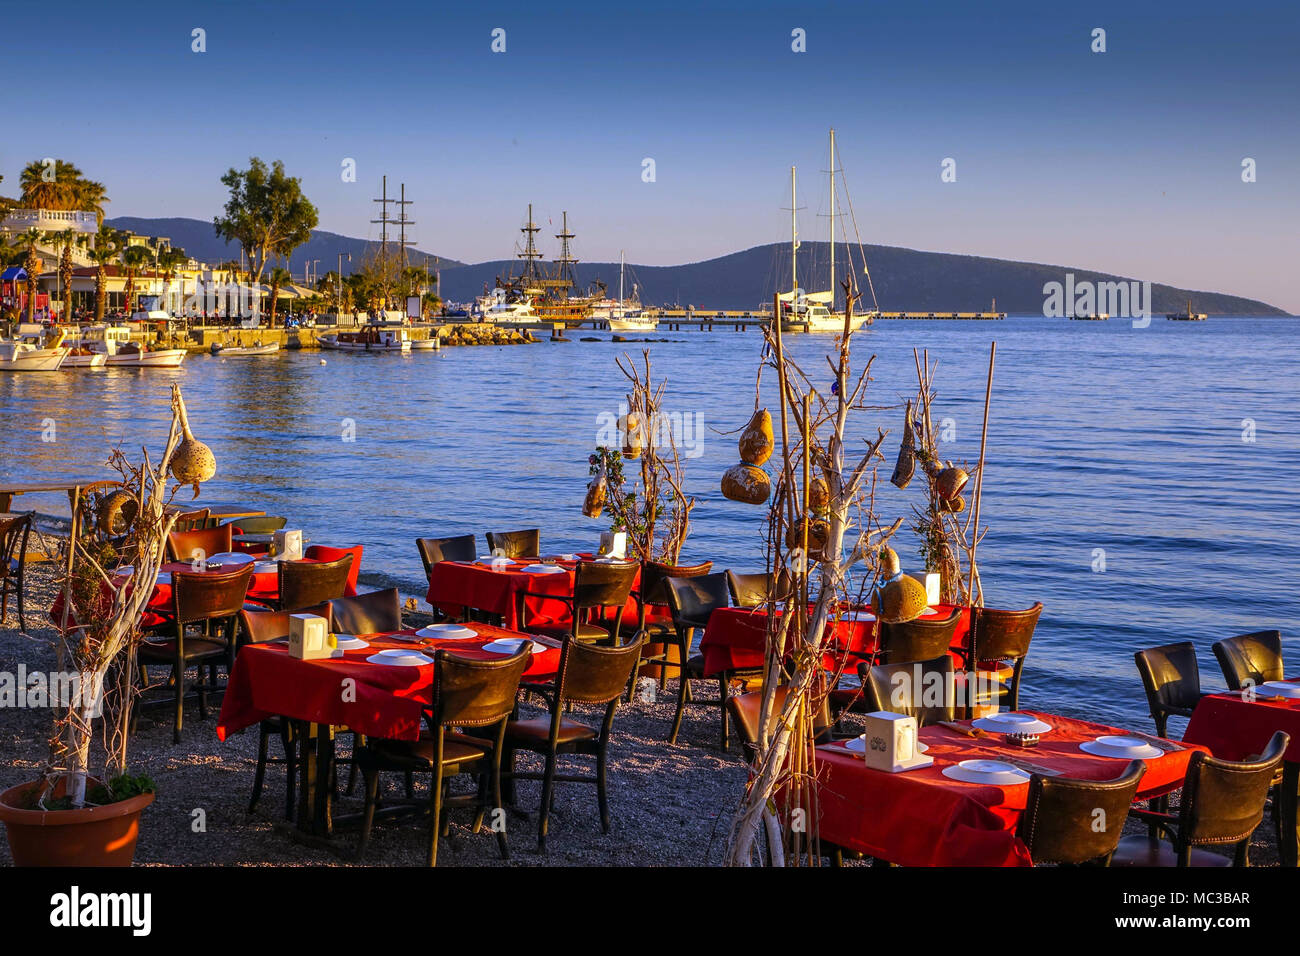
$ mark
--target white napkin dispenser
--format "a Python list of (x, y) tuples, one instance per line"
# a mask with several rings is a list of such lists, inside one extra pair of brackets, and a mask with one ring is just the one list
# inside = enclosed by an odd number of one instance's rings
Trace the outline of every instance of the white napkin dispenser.
[(305, 660), (328, 658), (336, 656), (335, 650), (328, 645), (328, 622), (324, 617), (308, 614), (292, 614), (290, 618), (289, 655), (295, 658)]
[(874, 712), (865, 716), (865, 762), (870, 768), (893, 773), (929, 766), (933, 763), (933, 759), (917, 751), (917, 725), (914, 717), (888, 712)]
[(276, 530), (274, 534), (274, 547), (276, 559), (291, 561), (301, 560), (303, 556), (303, 542), (301, 530)]
[(912, 575), (925, 586), (927, 595), (927, 604), (932, 607), (939, 605), (942, 597), (941, 588), (941, 575), (936, 572), (929, 572), (922, 574)]
[(603, 532), (600, 537), (598, 556), (622, 559), (626, 558), (627, 537), (625, 532)]

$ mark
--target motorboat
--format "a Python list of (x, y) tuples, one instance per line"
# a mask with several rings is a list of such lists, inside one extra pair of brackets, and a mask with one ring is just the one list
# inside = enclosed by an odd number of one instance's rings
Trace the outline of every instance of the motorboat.
[(320, 336), (319, 343), (325, 349), (348, 351), (383, 352), (409, 352), (411, 348), (409, 330), (405, 327), (370, 324), (353, 331), (337, 331)]
[(34, 337), (31, 333), (23, 334), (20, 326), (20, 332), (17, 337), (7, 340), (0, 340), (0, 371), (57, 371), (67, 359), (71, 349), (62, 345), (64, 334), (60, 330), (43, 342), (39, 336)]
[(105, 355), (107, 367), (152, 367), (175, 368), (181, 365), (186, 355), (186, 349), (149, 350), (145, 345), (131, 341), (131, 330), (126, 327), (105, 324), (85, 327), (75, 345)]

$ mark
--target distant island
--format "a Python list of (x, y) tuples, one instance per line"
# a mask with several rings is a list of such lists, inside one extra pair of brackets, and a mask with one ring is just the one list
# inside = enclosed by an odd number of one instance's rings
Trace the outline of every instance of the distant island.
[[(1140, 279), (1067, 266), (922, 251), (882, 245), (863, 246), (880, 308), (886, 311), (950, 312), (989, 309), (995, 298), (998, 311), (1014, 314), (1043, 314), (1045, 283), (1063, 281), (1066, 272), (1074, 274), (1075, 281), (1112, 282)], [(788, 243), (770, 243), (708, 260), (672, 266), (628, 265), (628, 282), (638, 281), (641, 301), (648, 305), (693, 305), (699, 308), (752, 308), (769, 301), (774, 291), (787, 291), (790, 266)], [(193, 257), (211, 263), (238, 258), (239, 249), (215, 237), (211, 222), (197, 219), (117, 217), (106, 221), (108, 225), (140, 234), (166, 236)], [(1261, 301), (1216, 292), (1179, 288), (1152, 282), (1152, 314), (1182, 311), (1190, 298), (1197, 311), (1223, 316), (1288, 316), (1287, 311)], [(471, 300), (515, 264), (507, 259), (472, 264), (414, 248), (409, 253), (413, 265), (423, 265), (426, 256), (441, 269), (441, 296), (457, 303)], [(296, 275), (306, 260), (319, 260), (320, 275), (337, 267), (338, 254), (351, 255), (354, 267), (376, 243), (316, 229), (309, 242), (295, 250), (291, 267)], [(825, 289), (829, 280), (829, 243), (802, 242), (799, 255), (799, 275), (805, 289)], [(619, 263), (583, 262), (576, 267), (579, 288), (601, 279), (617, 295)], [(849, 248), (840, 243), (835, 251), (841, 274)], [(862, 282), (867, 309), (871, 298)], [(852, 248), (854, 261), (859, 261), (857, 247)]]

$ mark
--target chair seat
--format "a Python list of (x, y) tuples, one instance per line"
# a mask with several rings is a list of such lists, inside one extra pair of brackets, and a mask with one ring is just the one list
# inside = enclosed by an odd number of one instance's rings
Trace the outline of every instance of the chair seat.
[(656, 621), (648, 620), (645, 627), (641, 632), (646, 642), (657, 643), (666, 640), (676, 640), (676, 630), (670, 621)]
[[(422, 739), (417, 741), (372, 740), (366, 750), (382, 762), (398, 769), (406, 769), (431, 771), (434, 766), (434, 740)], [(482, 747), (469, 742), (467, 738), (449, 736), (444, 738), (442, 766), (447, 767), (478, 761), (487, 755), (487, 751)]]
[[(507, 726), (506, 737), (507, 743), (531, 746), (543, 746), (549, 741), (551, 718), (547, 716), (526, 720), (510, 721)], [(562, 718), (559, 730), (558, 740), (560, 744), (571, 743), (581, 740), (595, 740), (598, 736), (598, 732), (582, 723)]]
[[(1177, 854), (1172, 845), (1164, 840), (1154, 843), (1145, 835), (1135, 835), (1121, 839), (1111, 861), (1111, 867), (1176, 867), (1178, 862)], [(1191, 849), (1189, 862), (1192, 867), (1231, 867), (1234, 862), (1233, 857), (1195, 848)]]
[[(223, 642), (199, 638), (187, 638), (184, 643), (184, 660), (188, 662), (210, 658), (225, 657), (227, 653), (227, 645)], [(138, 650), (138, 657), (144, 660), (165, 663), (172, 663), (176, 657), (176, 640), (174, 639), (159, 641), (146, 641), (140, 644)]]
[[(579, 622), (576, 636), (578, 640), (607, 640), (610, 636), (610, 632), (606, 628), (587, 622)], [(542, 625), (530, 624), (528, 630), (561, 639), (571, 633), (571, 624), (546, 624)]]

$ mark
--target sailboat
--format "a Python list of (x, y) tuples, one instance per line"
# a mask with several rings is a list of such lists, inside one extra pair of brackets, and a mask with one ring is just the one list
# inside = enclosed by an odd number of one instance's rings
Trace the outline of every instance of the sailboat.
[(654, 316), (647, 315), (641, 307), (635, 284), (632, 299), (624, 301), (624, 281), (625, 259), (623, 251), (620, 251), (620, 266), (619, 295), (617, 306), (610, 309), (608, 316), (608, 324), (611, 331), (653, 331), (657, 329), (658, 321)]
[[(794, 332), (806, 331), (812, 333), (822, 332), (841, 333), (845, 331), (844, 314), (834, 312), (835, 288), (835, 226), (837, 215), (835, 130), (831, 128), (830, 133), (830, 290), (807, 293), (799, 287), (797, 275), (797, 252), (800, 245), (797, 230), (796, 168), (791, 166), (791, 220), (792, 238), (791, 291), (780, 295), (782, 330)], [(866, 314), (854, 314), (851, 329), (856, 332), (868, 319)]]

